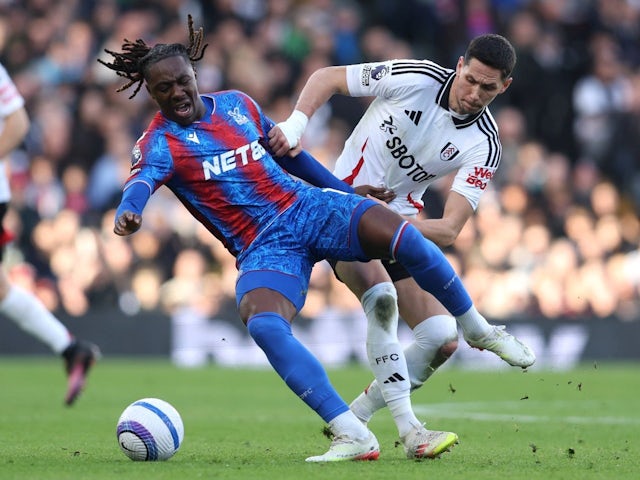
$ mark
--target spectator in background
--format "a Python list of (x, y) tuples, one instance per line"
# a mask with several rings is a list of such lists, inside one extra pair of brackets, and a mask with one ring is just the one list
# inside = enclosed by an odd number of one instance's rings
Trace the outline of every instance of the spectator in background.
[(499, 103), (517, 108), (525, 118), (528, 138), (541, 142), (550, 149), (569, 155), (574, 154), (574, 145), (571, 127), (572, 111), (571, 96), (572, 86), (582, 64), (573, 57), (577, 56), (563, 41), (558, 26), (546, 25), (534, 11), (527, 9), (516, 12), (506, 26), (507, 35), (513, 43), (518, 56), (518, 63), (514, 71), (514, 76), (517, 80)]
[(625, 132), (624, 125), (628, 118), (628, 110), (632, 103), (632, 84), (620, 56), (619, 46), (609, 34), (598, 34), (593, 37), (590, 45), (592, 64), (590, 73), (578, 81), (573, 92), (573, 104), (576, 114), (574, 128), (579, 150), (580, 162), (594, 162), (603, 174), (620, 185), (625, 185), (627, 176), (634, 170), (635, 159), (629, 149), (631, 145), (627, 138), (619, 133)]

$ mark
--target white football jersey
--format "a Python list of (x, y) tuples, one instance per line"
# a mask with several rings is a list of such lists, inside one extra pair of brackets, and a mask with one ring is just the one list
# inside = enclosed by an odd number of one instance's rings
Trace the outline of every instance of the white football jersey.
[[(18, 91), (5, 68), (0, 63), (0, 132), (4, 127), (4, 119), (9, 115), (23, 107), (24, 103), (24, 99)], [(0, 164), (0, 202), (7, 203), (10, 199), (10, 188), (6, 170), (6, 166), (3, 161)]]
[(474, 209), (498, 167), (501, 156), (501, 146), (495, 121), (486, 108), (476, 114), (462, 118), (450, 110), (448, 105), (449, 93), (456, 72), (426, 60), (394, 60), (384, 62), (346, 66), (348, 87), (351, 97), (376, 96), (346, 142), (343, 151), (337, 161), (334, 174), (354, 186), (361, 185), (384, 186), (396, 192), (396, 198), (388, 205), (400, 214), (414, 216), (423, 209), (422, 198), (429, 184), (457, 170), (451, 189), (466, 197)]

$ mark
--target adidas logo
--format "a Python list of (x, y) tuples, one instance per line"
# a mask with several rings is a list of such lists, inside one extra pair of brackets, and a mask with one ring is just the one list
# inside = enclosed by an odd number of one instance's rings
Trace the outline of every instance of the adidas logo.
[(386, 384), (400, 382), (405, 380), (405, 378), (400, 375), (401, 374), (395, 373), (389, 377), (387, 377), (389, 378), (382, 383)]
[(412, 120), (415, 125), (418, 125), (419, 122), (422, 114), (422, 111), (414, 111), (404, 110), (405, 114)]

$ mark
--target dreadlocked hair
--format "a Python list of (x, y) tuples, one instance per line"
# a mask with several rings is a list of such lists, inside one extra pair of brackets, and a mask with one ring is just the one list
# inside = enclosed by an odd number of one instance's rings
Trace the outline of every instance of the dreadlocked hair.
[(105, 49), (105, 52), (113, 56), (113, 63), (108, 63), (98, 58), (98, 62), (115, 71), (117, 75), (128, 79), (127, 83), (118, 88), (115, 92), (121, 92), (128, 89), (135, 84), (138, 84), (129, 99), (133, 98), (141, 88), (145, 78), (145, 74), (149, 66), (168, 57), (179, 55), (189, 60), (195, 71), (195, 63), (203, 58), (206, 48), (209, 44), (203, 44), (204, 35), (202, 26), (194, 32), (192, 15), (188, 14), (188, 20), (189, 42), (188, 46), (179, 43), (167, 44), (157, 44), (151, 48), (143, 40), (139, 39), (134, 42), (125, 39), (120, 53)]

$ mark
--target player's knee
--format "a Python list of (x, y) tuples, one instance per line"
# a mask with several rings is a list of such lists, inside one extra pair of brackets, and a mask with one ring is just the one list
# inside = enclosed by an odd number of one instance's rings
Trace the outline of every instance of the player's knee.
[(375, 321), (379, 327), (389, 331), (395, 331), (397, 328), (398, 310), (397, 303), (397, 293), (394, 285), (390, 282), (384, 282), (376, 285), (369, 289), (362, 297), (361, 301), (366, 314), (370, 321)]
[(435, 348), (442, 354), (448, 357), (452, 355), (457, 348), (458, 338), (457, 324), (455, 318), (449, 315), (436, 315), (426, 319), (414, 328), (414, 335), (418, 344)]
[(251, 317), (247, 324), (248, 332), (254, 340), (256, 344), (263, 348), (267, 345), (271, 344), (276, 341), (284, 335), (289, 335), (291, 331), (290, 326), (286, 320), (277, 314), (269, 312), (262, 312)]
[(376, 318), (381, 321), (386, 325), (390, 325), (393, 321), (397, 314), (397, 305), (396, 300), (394, 296), (388, 293), (383, 293), (376, 298), (374, 309), (376, 314)]

